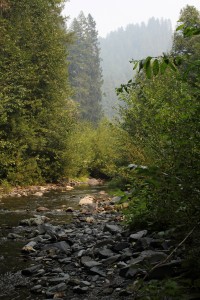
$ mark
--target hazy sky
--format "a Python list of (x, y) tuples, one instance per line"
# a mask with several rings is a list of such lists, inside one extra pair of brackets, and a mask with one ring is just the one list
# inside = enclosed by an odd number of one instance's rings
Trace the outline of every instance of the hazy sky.
[(150, 18), (153, 16), (159, 18), (171, 19), (174, 28), (179, 17), (180, 10), (188, 4), (193, 5), (200, 11), (200, 0), (71, 0), (67, 2), (64, 11), (64, 15), (70, 17), (69, 24), (82, 10), (86, 16), (89, 12), (91, 14), (96, 22), (96, 28), (98, 31), (100, 36), (106, 36), (107, 33), (120, 27), (126, 27), (127, 24), (132, 23), (141, 23), (142, 21), (146, 22)]

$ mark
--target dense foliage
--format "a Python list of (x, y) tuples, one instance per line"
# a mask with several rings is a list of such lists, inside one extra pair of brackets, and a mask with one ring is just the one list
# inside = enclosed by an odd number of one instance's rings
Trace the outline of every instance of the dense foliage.
[(90, 13), (86, 18), (82, 11), (76, 20), (75, 18), (71, 25), (71, 29), (75, 34), (74, 38), (74, 42), (70, 49), (70, 54), (69, 59), (70, 63), (69, 68), (69, 77), (71, 84), (74, 89), (74, 93), (73, 98), (79, 105), (80, 115), (81, 119), (96, 123), (99, 121), (102, 116), (101, 106), (102, 94), (101, 90), (102, 82), (102, 74), (100, 65), (100, 61), (99, 52), (100, 52), (98, 40), (98, 33), (96, 29), (96, 24)]
[[(143, 73), (139, 74), (135, 82), (130, 84), (128, 89), (123, 90), (121, 96), (126, 103), (126, 107), (122, 109), (123, 126), (129, 133), (132, 137), (132, 141), (139, 146), (145, 154), (142, 162), (139, 157), (135, 159), (136, 163), (141, 164), (146, 164), (147, 168), (143, 169), (139, 168), (132, 170), (129, 178), (132, 194), (132, 210), (129, 211), (129, 221), (136, 222), (142, 220), (159, 224), (159, 226), (180, 225), (187, 229), (194, 226), (198, 227), (200, 215), (199, 196), (199, 134), (200, 130), (199, 123), (199, 111), (200, 113), (199, 98), (199, 58), (200, 35), (192, 35), (185, 37), (182, 32), (175, 34), (173, 47), (174, 51), (172, 55), (177, 55), (177, 52), (184, 52), (184, 60), (176, 72), (170, 69), (166, 70), (164, 74), (148, 79)], [(200, 14), (194, 7), (188, 6), (182, 10), (180, 19), (186, 27), (190, 19), (198, 28)]]
[(63, 1), (53, 0), (54, 1), (40, 0), (33, 1), (27, 0), (6, 0), (0, 8), (0, 124), (0, 178), (1, 182), (7, 181), (13, 184), (29, 184), (44, 181), (50, 181), (57, 180), (64, 172), (66, 164), (65, 157), (66, 140), (73, 118), (73, 106), (69, 101), (71, 93), (68, 82), (66, 55), (67, 55), (66, 47), (69, 43), (71, 35), (66, 32), (63, 19), (60, 14)]

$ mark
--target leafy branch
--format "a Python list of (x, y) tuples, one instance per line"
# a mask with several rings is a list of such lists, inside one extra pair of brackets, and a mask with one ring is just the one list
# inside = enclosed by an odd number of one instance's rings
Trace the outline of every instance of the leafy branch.
[[(142, 70), (145, 73), (147, 78), (150, 79), (158, 75), (163, 75), (166, 71), (167, 68), (170, 68), (172, 71), (177, 72), (178, 68), (183, 62), (184, 60), (189, 58), (189, 54), (176, 55), (168, 55), (164, 53), (163, 54), (163, 55), (155, 57), (149, 56), (144, 59), (140, 60), (132, 60), (129, 62), (133, 64), (133, 70), (137, 70), (139, 74)], [(198, 24), (194, 24), (189, 26), (184, 24), (180, 24), (176, 29), (176, 31), (181, 33), (182, 34), (184, 38), (190, 38), (193, 36), (199, 35), (200, 33), (200, 27)], [(133, 88), (136, 83), (135, 83), (133, 79), (129, 80), (127, 84), (123, 84), (118, 88), (116, 90), (117, 95), (118, 95), (124, 92), (129, 93), (129, 91)], [(194, 66), (191, 64), (186, 71), (186, 76), (187, 76), (189, 72)], [(195, 67), (199, 67), (199, 61), (195, 61)]]

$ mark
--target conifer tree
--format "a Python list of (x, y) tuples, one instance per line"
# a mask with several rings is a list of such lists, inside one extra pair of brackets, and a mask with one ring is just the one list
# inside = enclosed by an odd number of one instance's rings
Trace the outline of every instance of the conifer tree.
[(101, 91), (102, 79), (102, 73), (100, 65), (100, 60), (98, 38), (98, 33), (96, 30), (96, 24), (94, 20), (90, 14), (86, 18), (82, 11), (76, 20), (75, 18), (72, 23), (71, 28), (75, 35), (75, 39), (74, 43), (71, 47), (70, 52), (70, 60), (69, 71), (70, 81), (74, 89), (74, 97), (75, 101), (79, 104), (80, 114), (81, 118), (92, 122), (97, 123), (101, 117), (102, 114), (101, 109), (101, 101), (102, 95)]

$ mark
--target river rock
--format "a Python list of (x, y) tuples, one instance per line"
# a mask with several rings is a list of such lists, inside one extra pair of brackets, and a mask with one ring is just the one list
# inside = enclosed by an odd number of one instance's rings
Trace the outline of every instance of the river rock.
[(39, 265), (35, 265), (31, 267), (25, 269), (21, 271), (22, 275), (29, 276), (30, 276), (36, 273), (41, 269), (42, 265), (40, 263)]
[(159, 262), (165, 259), (166, 259), (167, 255), (166, 253), (160, 251), (146, 250), (144, 251), (142, 251), (138, 257), (131, 260), (131, 264), (133, 265), (137, 265), (143, 263), (141, 264), (147, 263), (154, 264)]
[(102, 248), (98, 249), (97, 253), (98, 253), (100, 257), (105, 258), (110, 257), (114, 255), (113, 251), (112, 251), (105, 246)]
[(89, 288), (87, 286), (83, 287), (79, 286), (75, 286), (73, 289), (74, 292), (79, 294), (83, 294), (87, 293), (87, 292)]
[(96, 266), (90, 269), (90, 271), (91, 273), (99, 275), (103, 277), (106, 277), (106, 274), (104, 270), (103, 270), (99, 267)]
[(9, 233), (7, 237), (9, 239), (23, 239), (23, 237), (17, 234), (13, 233)]
[(54, 243), (52, 244), (48, 244), (43, 247), (43, 250), (57, 249), (62, 253), (68, 254), (71, 253), (71, 249), (70, 245), (66, 242), (65, 241), (61, 241), (61, 242)]
[(92, 260), (92, 258), (88, 256), (83, 256), (82, 255), (81, 260), (82, 265), (83, 265), (88, 268), (90, 268), (101, 265), (102, 264), (94, 260)]
[(35, 252), (37, 251), (33, 248), (38, 244), (34, 241), (29, 242), (27, 245), (26, 245), (23, 247), (21, 251), (26, 253)]
[(87, 183), (89, 184), (87, 185), (94, 186), (101, 185), (103, 183), (102, 180), (93, 178), (89, 179)]
[(138, 232), (134, 234), (131, 234), (130, 237), (130, 241), (133, 242), (131, 241), (136, 241), (147, 235), (147, 230), (143, 230)]
[(120, 233), (121, 233), (122, 229), (122, 228), (117, 225), (107, 224), (106, 224), (104, 228), (104, 232), (107, 231), (113, 234)]
[(34, 192), (33, 196), (40, 197), (42, 197), (44, 193), (40, 191), (39, 191), (35, 193)]
[(94, 197), (89, 195), (87, 196), (86, 196), (79, 201), (79, 205), (82, 205), (80, 206), (85, 205), (93, 205), (94, 203)]
[(64, 283), (60, 283), (56, 285), (52, 287), (51, 287), (47, 290), (47, 294), (50, 293), (61, 292), (66, 290), (67, 289), (67, 285)]
[(68, 207), (64, 210), (67, 212), (71, 212), (69, 213), (74, 212), (74, 208), (70, 207)]
[(39, 207), (35, 210), (38, 212), (46, 212), (50, 210), (46, 207), (41, 207), (43, 206)]

